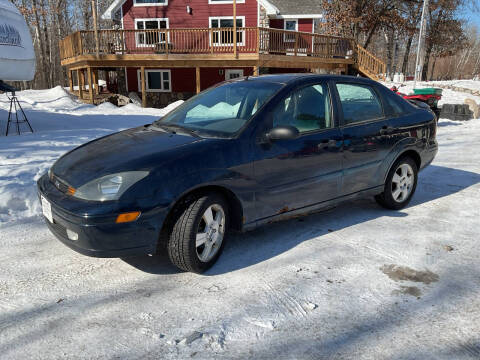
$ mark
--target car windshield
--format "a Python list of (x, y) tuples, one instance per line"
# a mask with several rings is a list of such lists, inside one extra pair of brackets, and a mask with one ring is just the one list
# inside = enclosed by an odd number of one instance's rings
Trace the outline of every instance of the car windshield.
[(153, 124), (155, 126), (176, 131), (182, 131), (208, 137), (220, 137), (229, 138), (238, 132), (250, 119), (284, 84), (256, 81), (236, 81), (218, 86), (204, 92), (192, 98)]

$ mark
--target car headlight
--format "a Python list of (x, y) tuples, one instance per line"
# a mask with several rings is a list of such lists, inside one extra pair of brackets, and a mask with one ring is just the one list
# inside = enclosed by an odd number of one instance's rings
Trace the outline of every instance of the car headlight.
[(131, 172), (125, 172), (108, 175), (91, 181), (75, 190), (74, 197), (85, 200), (96, 201), (118, 200), (125, 192), (129, 188), (133, 185), (147, 176), (150, 173), (146, 171), (133, 171)]

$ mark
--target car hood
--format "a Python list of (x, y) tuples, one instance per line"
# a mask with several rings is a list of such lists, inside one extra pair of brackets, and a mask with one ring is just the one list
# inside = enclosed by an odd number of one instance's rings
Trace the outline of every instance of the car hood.
[(85, 144), (71, 151), (63, 156), (53, 165), (52, 172), (59, 178), (72, 186), (77, 187), (85, 184), (90, 181), (106, 175), (126, 171), (150, 170), (154, 167), (161, 165), (161, 160), (169, 151), (195, 142), (202, 141), (202, 139), (186, 135), (168, 133), (146, 126), (127, 130), (104, 137)]

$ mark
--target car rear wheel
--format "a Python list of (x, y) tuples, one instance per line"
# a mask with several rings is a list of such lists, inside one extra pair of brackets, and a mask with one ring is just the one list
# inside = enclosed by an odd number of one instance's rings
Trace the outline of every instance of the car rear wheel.
[(398, 210), (407, 206), (414, 194), (416, 189), (418, 178), (418, 169), (416, 163), (409, 157), (403, 157), (396, 161), (389, 173), (386, 180), (384, 191), (382, 194), (376, 196), (375, 198), (380, 205), (389, 209)]
[(178, 218), (174, 225), (167, 244), (169, 258), (174, 265), (183, 270), (198, 273), (202, 273), (211, 267), (218, 259), (224, 247), (226, 234), (228, 227), (228, 205), (222, 196), (215, 194), (204, 195), (204, 196), (192, 199)]

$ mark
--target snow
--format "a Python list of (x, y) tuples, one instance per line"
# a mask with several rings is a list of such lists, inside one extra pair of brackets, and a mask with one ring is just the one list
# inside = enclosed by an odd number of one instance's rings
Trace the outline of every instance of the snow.
[[(143, 109), (133, 104), (118, 108), (108, 102), (97, 106), (84, 104), (71, 97), (68, 92), (61, 87), (57, 87), (46, 91), (37, 91), (31, 90), (18, 93), (19, 100), (35, 132), (31, 133), (23, 133), (20, 137), (16, 136), (2, 137), (0, 143), (0, 226), (25, 218), (38, 216), (40, 206), (37, 200), (35, 182), (62, 154), (81, 144), (99, 137), (124, 129), (150, 123), (182, 103), (181, 101), (172, 104), (164, 109)], [(5, 134), (9, 102), (5, 94), (0, 96), (0, 134)], [(14, 126), (10, 126), (12, 133), (16, 135)], [(27, 129), (22, 125), (22, 131)]]
[[(433, 164), (420, 174), (417, 192), (408, 208), (400, 211), (386, 211), (369, 198), (342, 205), (329, 211), (264, 227), (249, 233), (230, 237), (220, 261), (203, 276), (179, 272), (169, 264), (165, 255), (122, 259), (99, 259), (82, 256), (64, 246), (50, 234), (39, 214), (33, 182), (60, 154), (85, 141), (127, 127), (153, 121), (162, 111), (129, 106), (119, 109), (106, 105), (96, 107), (80, 104), (57, 88), (49, 91), (28, 91), (19, 94), (36, 133), (0, 139), (1, 224), (0, 281), (0, 359), (36, 358), (55, 359), (93, 358), (148, 359), (248, 359), (480, 359), (480, 297), (479, 247), (480, 227), (480, 121), (458, 122), (440, 120), (438, 133), (439, 153)], [(446, 101), (463, 101), (464, 94), (446, 94)], [(0, 97), (0, 118), (5, 119), (6, 98)]]

